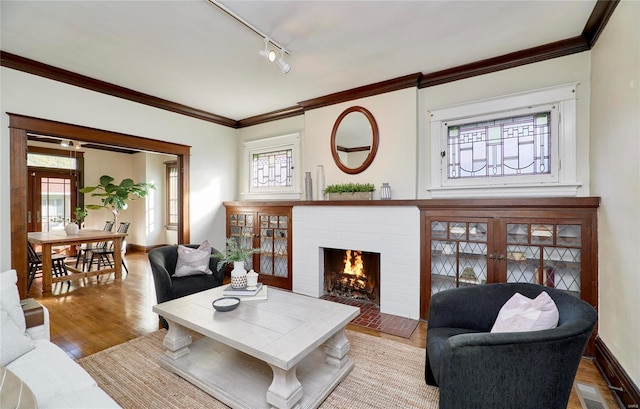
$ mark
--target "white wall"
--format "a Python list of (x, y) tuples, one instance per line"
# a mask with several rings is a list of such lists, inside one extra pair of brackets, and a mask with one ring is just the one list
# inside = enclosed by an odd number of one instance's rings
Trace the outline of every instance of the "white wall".
[(10, 268), (9, 149), (9, 119), (6, 112), (26, 115), (182, 144), (191, 146), (190, 190), (191, 241), (195, 243), (208, 239), (214, 247), (220, 248), (224, 247), (225, 225), (224, 209), (220, 203), (225, 200), (234, 200), (236, 193), (237, 167), (237, 130), (161, 110), (2, 67), (0, 71), (0, 110), (2, 114), (0, 131), (0, 270)]
[[(85, 161), (84, 186), (94, 186), (98, 184), (99, 180), (102, 175), (108, 175), (114, 177), (115, 183), (119, 183), (123, 178), (132, 177), (134, 170), (134, 163), (133, 159), (134, 155), (91, 149), (87, 149), (84, 155)], [(113, 219), (113, 215), (108, 209), (102, 209), (98, 210), (89, 210), (87, 218), (85, 220), (85, 228), (102, 229), (106, 221)], [(101, 201), (99, 197), (92, 197), (91, 194), (84, 194), (85, 205), (91, 204), (102, 205)], [(123, 210), (118, 221), (131, 221), (132, 209)], [(133, 242), (130, 238), (128, 242)]]
[(640, 296), (640, 275), (638, 269), (638, 255), (640, 251), (640, 139), (640, 3), (635, 1), (621, 1), (592, 51), (591, 138), (591, 192), (602, 197), (598, 220), (599, 264), (599, 335), (636, 385), (640, 385)]
[[(323, 165), (326, 185), (341, 183), (371, 183), (375, 185), (374, 199), (379, 199), (380, 188), (383, 182), (389, 182), (392, 189), (392, 199), (415, 199), (417, 163), (416, 151), (417, 141), (417, 88), (410, 88), (311, 110), (305, 113), (305, 136), (302, 151), (302, 172), (311, 171), (315, 186), (317, 165)], [(370, 167), (363, 172), (355, 175), (350, 175), (343, 172), (335, 165), (331, 152), (330, 141), (332, 129), (336, 120), (344, 110), (355, 105), (361, 106), (370, 111), (377, 123), (379, 131), (379, 145), (377, 154)]]

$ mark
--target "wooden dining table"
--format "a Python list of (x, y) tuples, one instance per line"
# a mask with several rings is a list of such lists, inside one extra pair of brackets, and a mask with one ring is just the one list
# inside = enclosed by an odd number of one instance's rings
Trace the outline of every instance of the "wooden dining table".
[[(42, 293), (51, 292), (53, 283), (80, 279), (92, 276), (114, 272), (116, 280), (122, 278), (122, 256), (121, 252), (123, 240), (127, 235), (126, 233), (110, 232), (100, 230), (84, 229), (80, 229), (77, 234), (67, 234), (63, 231), (37, 232), (28, 232), (28, 240), (30, 243), (42, 246)], [(114, 268), (105, 268), (92, 271), (82, 271), (67, 265), (67, 270), (72, 274), (62, 277), (53, 277), (52, 270), (52, 262), (51, 258), (53, 246), (68, 246), (88, 243), (105, 242), (108, 241), (113, 241), (114, 259)]]

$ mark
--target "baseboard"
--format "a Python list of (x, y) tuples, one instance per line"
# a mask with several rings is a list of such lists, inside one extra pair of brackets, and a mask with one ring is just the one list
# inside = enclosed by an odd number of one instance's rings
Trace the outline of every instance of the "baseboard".
[(159, 247), (167, 246), (168, 244), (153, 245), (149, 246), (145, 246), (134, 244), (127, 244), (127, 252), (132, 252), (147, 253), (152, 250)]
[(623, 408), (630, 409), (640, 409), (640, 391), (630, 378), (614, 356), (604, 343), (600, 337), (596, 337), (595, 344), (595, 361), (600, 371), (609, 385), (609, 387), (616, 397), (619, 405)]

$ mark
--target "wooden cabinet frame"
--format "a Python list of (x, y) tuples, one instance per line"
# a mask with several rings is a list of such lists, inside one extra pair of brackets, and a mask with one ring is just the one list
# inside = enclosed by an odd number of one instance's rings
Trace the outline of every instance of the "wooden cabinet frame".
[[(580, 225), (580, 247), (574, 247), (580, 250), (580, 297), (598, 310), (598, 283), (597, 209), (599, 205), (599, 197), (579, 198), (490, 199), (450, 200), (434, 200), (421, 202), (418, 206), (420, 210), (421, 236), (421, 283), (420, 314), (422, 319), (427, 319), (432, 287), (431, 221), (476, 223), (487, 223), (486, 242), (486, 283), (507, 282), (508, 245), (514, 245), (507, 242), (507, 224), (518, 224)], [(586, 351), (586, 355), (593, 355), (593, 337)], [(565, 248), (571, 246), (555, 245), (540, 246), (547, 248)], [(456, 276), (456, 286), (460, 284)]]
[[(233, 215), (249, 215), (253, 217), (252, 248), (260, 248), (262, 239), (275, 241), (280, 240), (285, 241), (286, 254), (278, 254), (274, 252), (267, 252), (263, 251), (253, 255), (252, 261), (255, 271), (260, 273), (261, 259), (265, 257), (270, 257), (275, 265), (275, 259), (286, 259), (287, 277), (279, 277), (274, 275), (264, 274), (260, 274), (259, 281), (266, 285), (270, 285), (284, 289), (292, 290), (292, 206), (280, 206), (272, 204), (266, 205), (252, 205), (245, 203), (237, 203), (225, 202), (224, 205), (226, 209), (226, 237), (232, 237), (230, 218)], [(261, 217), (287, 217), (286, 232), (286, 237), (279, 237), (273, 232), (285, 230), (282, 226), (275, 228), (265, 228), (261, 227)], [(260, 234), (264, 230), (268, 232), (264, 235)]]

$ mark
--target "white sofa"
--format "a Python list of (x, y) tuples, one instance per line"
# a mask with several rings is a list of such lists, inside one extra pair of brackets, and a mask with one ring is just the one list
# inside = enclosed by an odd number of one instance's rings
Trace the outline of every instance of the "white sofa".
[[(19, 402), (28, 407), (36, 407), (28, 404), (31, 394), (39, 408), (62, 408), (66, 409), (79, 408), (85, 409), (96, 408), (120, 408), (120, 406), (99, 387), (91, 376), (62, 350), (50, 341), (48, 309), (44, 308), (45, 319), (43, 325), (27, 329), (17, 287), (17, 276), (15, 270), (0, 272), (0, 363), (7, 371), (2, 368), (0, 387), (1, 406), (20, 407)], [(16, 374), (17, 379), (10, 374)]]

